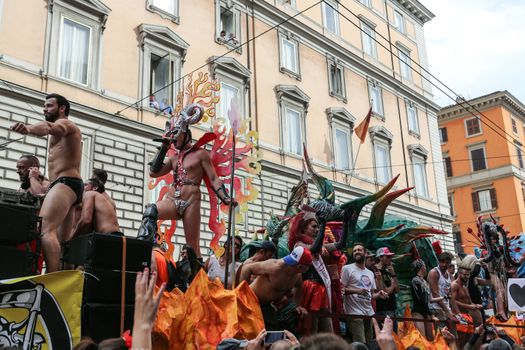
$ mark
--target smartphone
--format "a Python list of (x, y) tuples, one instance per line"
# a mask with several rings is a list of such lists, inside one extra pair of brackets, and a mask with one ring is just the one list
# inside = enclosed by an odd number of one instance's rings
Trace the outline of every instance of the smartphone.
[(280, 340), (286, 339), (285, 338), (285, 333), (282, 331), (268, 331), (265, 336), (264, 341), (264, 345), (270, 345)]

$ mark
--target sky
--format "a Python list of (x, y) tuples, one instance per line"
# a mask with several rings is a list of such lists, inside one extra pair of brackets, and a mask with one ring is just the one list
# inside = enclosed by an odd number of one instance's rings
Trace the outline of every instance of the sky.
[[(501, 90), (507, 90), (525, 105), (525, 1), (521, 0), (419, 0), (436, 16), (424, 26), (429, 62), (429, 72), (465, 99), (473, 98)], [(436, 103), (444, 107), (453, 103), (450, 99), (433, 87)], [(453, 95), (450, 91), (446, 90), (449, 95)]]

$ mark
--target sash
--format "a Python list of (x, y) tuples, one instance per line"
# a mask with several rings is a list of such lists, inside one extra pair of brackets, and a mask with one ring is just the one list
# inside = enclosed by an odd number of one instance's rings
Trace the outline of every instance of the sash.
[(330, 308), (331, 311), (331, 281), (330, 276), (324, 263), (321, 256), (316, 254), (313, 258), (312, 264), (323, 281), (324, 284), (327, 292)]

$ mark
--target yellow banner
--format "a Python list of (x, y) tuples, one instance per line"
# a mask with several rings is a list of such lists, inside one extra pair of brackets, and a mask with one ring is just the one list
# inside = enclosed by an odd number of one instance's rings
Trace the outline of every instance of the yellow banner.
[(79, 271), (63, 271), (50, 274), (0, 281), (0, 346), (14, 346), (26, 349), (39, 349), (43, 350), (62, 349), (72, 349), (74, 344), (79, 343), (81, 332), (81, 310), (84, 279), (83, 273)]

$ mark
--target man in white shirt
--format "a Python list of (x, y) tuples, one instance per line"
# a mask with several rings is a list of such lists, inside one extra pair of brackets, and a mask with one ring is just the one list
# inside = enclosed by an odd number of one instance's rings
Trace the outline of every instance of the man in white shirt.
[[(366, 250), (362, 243), (356, 243), (353, 248), (352, 255), (355, 263), (343, 266), (341, 281), (343, 288), (344, 295), (343, 306), (345, 314), (369, 316), (373, 316), (374, 312), (371, 301), (377, 298), (385, 299), (389, 295), (382, 290), (377, 291), (374, 273), (365, 267)], [(365, 343), (372, 338), (372, 326), (371, 319), (363, 319), (353, 318), (348, 321), (348, 330), (352, 337), (352, 341)]]

